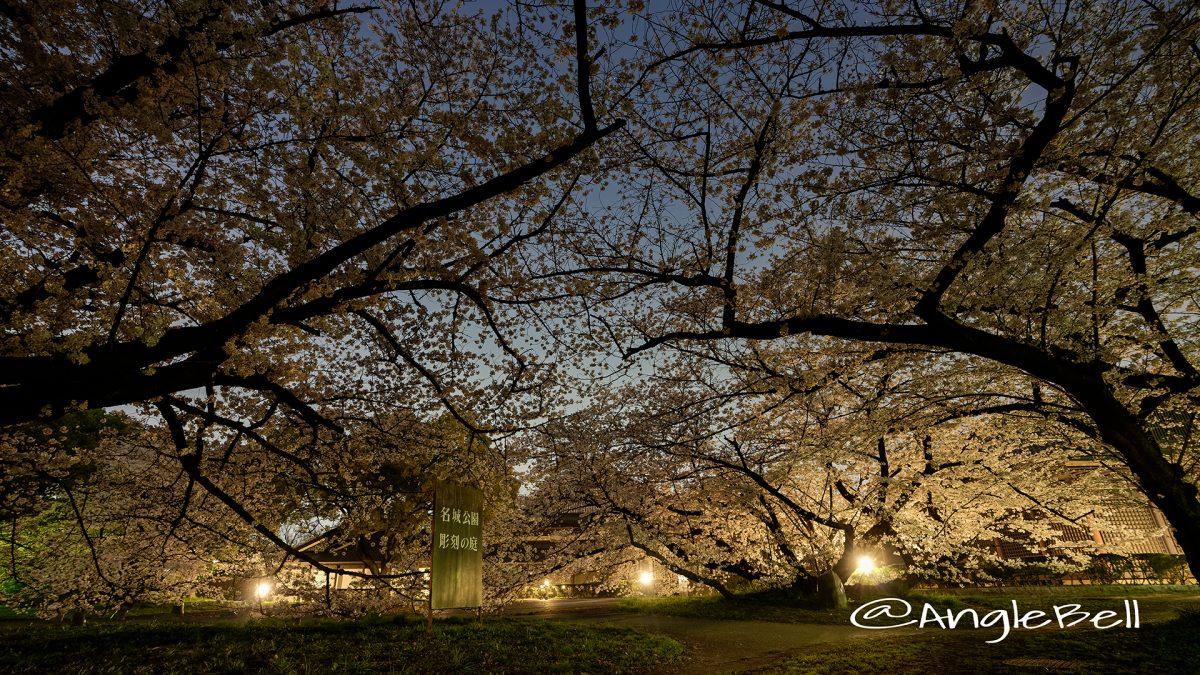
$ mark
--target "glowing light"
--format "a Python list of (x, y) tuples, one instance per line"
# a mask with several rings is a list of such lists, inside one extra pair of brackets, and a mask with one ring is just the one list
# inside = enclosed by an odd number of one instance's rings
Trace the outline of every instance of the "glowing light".
[(855, 571), (862, 574), (869, 574), (877, 568), (874, 560), (868, 556), (861, 556), (858, 560), (858, 565)]
[(653, 573), (649, 571), (645, 571), (640, 573), (639, 578), (639, 582), (643, 585), (648, 586), (652, 584), (654, 580)]
[(261, 600), (269, 596), (272, 590), (270, 582), (266, 581), (260, 581), (255, 588), (255, 596)]
[(548, 578), (543, 580), (542, 586), (547, 587), (549, 587), (551, 583), (549, 579)]

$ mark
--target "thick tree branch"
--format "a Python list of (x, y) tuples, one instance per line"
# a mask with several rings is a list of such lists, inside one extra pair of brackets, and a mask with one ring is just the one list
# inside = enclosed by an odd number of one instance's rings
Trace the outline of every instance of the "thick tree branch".
[[(75, 125), (86, 125), (99, 119), (98, 106), (135, 103), (142, 95), (142, 82), (153, 77), (157, 71), (168, 75), (178, 72), (182, 58), (197, 39), (222, 19), (226, 10), (224, 3), (214, 2), (210, 9), (193, 23), (180, 27), (151, 50), (119, 57), (101, 72), (71, 91), (27, 114), (27, 123), (37, 127), (35, 135), (47, 140), (61, 140)], [(355, 6), (337, 9), (329, 7), (316, 11), (293, 16), (267, 24), (260, 32), (239, 32), (216, 43), (217, 50), (224, 50), (243, 40), (270, 36), (296, 26), (338, 16), (371, 11), (376, 7)]]
[(732, 600), (733, 594), (718, 580), (700, 575), (685, 567), (676, 564), (651, 547), (640, 541), (634, 535), (632, 525), (626, 522), (626, 529), (630, 545), (639, 550), (649, 557), (657, 561), (671, 571), (690, 580), (695, 583), (699, 583), (714, 589), (724, 597)]
[(981, 252), (988, 243), (1005, 228), (1009, 211), (1046, 149), (1057, 134), (1074, 98), (1075, 84), (1071, 79), (1050, 91), (1042, 118), (1023, 142), (1008, 165), (1003, 182), (992, 198), (990, 207), (979, 223), (975, 225), (970, 235), (954, 252), (933, 279), (928, 290), (924, 291), (913, 309), (916, 315), (932, 323), (941, 312), (939, 307), (943, 296), (965, 268), (970, 258)]
[(576, 47), (577, 95), (579, 100), (580, 110), (585, 132), (595, 131), (597, 127), (597, 122), (592, 102), (590, 85), (592, 61), (588, 46), (588, 36), (587, 5), (586, 0), (573, 0), (573, 7)]
[(169, 402), (159, 402), (156, 406), (168, 426), (173, 442), (176, 446), (179, 462), (191, 479), (228, 508), (255, 531), (289, 556), (306, 563), (318, 570), (329, 573), (382, 582), (390, 587), (389, 580), (420, 576), (425, 572), (415, 571), (396, 574), (377, 575), (351, 571), (327, 566), (305, 552), (299, 550), (289, 544), (252, 514), (241, 502), (224, 491), (201, 472), (199, 455), (189, 449), (183, 424)]
[[(404, 209), (372, 228), (271, 279), (253, 297), (221, 318), (201, 325), (168, 329), (153, 347), (141, 341), (87, 348), (85, 364), (64, 355), (0, 357), (0, 386), (0, 403), (0, 425), (38, 418), (45, 408), (60, 409), (74, 401), (86, 401), (93, 407), (117, 405), (203, 385), (223, 360), (219, 347), (264, 316), (269, 317), (289, 297), (334, 273), (340, 266), (397, 235), (417, 231), (453, 213), (462, 211), (514, 190), (558, 168), (625, 124), (620, 121), (603, 128), (587, 131), (536, 160), (503, 173), (479, 185), (456, 194)], [(192, 353), (185, 361), (157, 368), (151, 375), (144, 370), (156, 363)], [(47, 380), (57, 382), (58, 386), (46, 387)]]

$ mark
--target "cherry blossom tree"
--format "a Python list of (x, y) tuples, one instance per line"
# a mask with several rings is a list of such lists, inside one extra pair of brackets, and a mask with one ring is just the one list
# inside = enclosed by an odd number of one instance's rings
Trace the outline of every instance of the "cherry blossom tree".
[[(395, 479), (423, 485), (439, 471), (396, 457), (413, 448), (394, 443), (369, 448), (367, 438), (396, 437), (378, 426), (408, 415), (414, 428), (446, 416), (478, 433), (517, 426), (540, 409), (539, 388), (550, 372), (537, 358), (534, 324), (520, 301), (528, 257), (597, 165), (591, 149), (622, 126), (593, 100), (592, 34), (605, 13), (580, 2), (533, 8), (516, 3), (495, 13), (438, 1), (346, 3), (302, 0), (274, 2), (35, 2), (5, 5), (0, 23), (3, 128), (0, 144), (0, 462), (17, 464), (42, 455), (22, 453), (22, 425), (76, 411), (121, 407), (158, 433), (149, 461), (166, 474), (146, 480), (171, 489), (161, 494), (134, 481), (112, 483), (120, 508), (140, 509), (141, 499), (172, 512), (164, 537), (181, 540), (184, 526), (212, 508), (234, 521), (217, 529), (240, 545), (290, 547), (277, 529), (294, 518), (337, 511), (359, 530), (401, 518), (384, 504), (367, 505), (371, 485), (386, 493), (389, 467), (404, 466)], [(77, 534), (89, 537), (89, 512), (82, 512)]]
[(189, 595), (221, 596), (238, 580), (261, 574), (262, 550), (241, 522), (231, 519), (224, 505), (211, 498), (189, 498), (187, 482), (174, 459), (159, 450), (161, 434), (131, 418), (94, 411), (73, 413), (48, 423), (25, 424), (13, 434), (18, 453), (7, 456), (2, 466), (6, 490), (2, 501), (4, 567), (3, 602), (8, 606), (33, 610), (43, 615), (61, 617), (97, 611), (120, 615), (137, 602), (174, 603)]
[[(337, 588), (346, 586), (345, 574), (358, 588), (381, 590), (377, 598), (393, 603), (418, 602), (428, 588), (423, 573), (430, 551), (429, 513), (437, 480), (464, 481), (484, 488), (489, 545), (505, 547), (511, 533), (502, 525), (516, 508), (517, 484), (508, 461), (482, 437), (448, 417), (430, 423), (397, 411), (347, 423), (352, 435), (336, 437), (328, 447), (293, 443), (294, 429), (267, 425), (244, 432), (259, 438), (243, 448), (236, 434), (197, 415), (171, 414), (168, 430), (185, 433), (197, 456), (182, 468), (164, 429), (145, 425), (131, 418), (89, 411), (71, 414), (52, 423), (24, 425), (14, 439), (18, 452), (3, 463), (6, 490), (0, 511), (4, 523), (5, 603), (59, 616), (72, 611), (121, 613), (135, 602), (174, 602), (191, 595), (240, 598), (247, 580), (274, 576), (283, 582), (275, 591), (313, 600), (315, 610), (354, 611), (358, 604), (330, 596), (314, 579), (314, 569), (331, 574)], [(296, 545), (323, 534), (323, 552), (346, 550), (362, 554), (368, 569), (345, 572), (321, 563)]]
[[(1200, 517), (1194, 448), (1180, 441), (1195, 415), (1200, 374), (1196, 365), (1197, 221), (1200, 195), (1195, 184), (1200, 93), (1199, 15), (1193, 3), (1090, 2), (1063, 4), (926, 2), (837, 3), (756, 1), (750, 4), (697, 1), (673, 10), (646, 9), (632, 28), (645, 66), (628, 74), (629, 170), (610, 191), (614, 197), (563, 244), (572, 263), (547, 271), (547, 279), (574, 273), (592, 283), (582, 305), (628, 355), (668, 345), (739, 341), (749, 346), (775, 340), (814, 356), (868, 345), (921, 347), (928, 367), (996, 368), (1007, 406), (1091, 431), (1167, 518), (1195, 573), (1200, 573)], [(817, 372), (829, 366), (820, 359), (803, 363)]]
[[(10, 21), (7, 48), (20, 58), (5, 61), (4, 237), (2, 423), (19, 423), (71, 408), (132, 404), (205, 387), (252, 391), (317, 425), (332, 426), (320, 409), (327, 397), (370, 397), (379, 383), (356, 367), (378, 368), (388, 360), (414, 373), (438, 397), (453, 389), (439, 365), (474, 355), (489, 337), (501, 355), (490, 365), (497, 381), (532, 368), (511, 346), (489, 297), (519, 283), (515, 253), (537, 237), (587, 169), (574, 159), (621, 124), (600, 125), (591, 101), (586, 7), (580, 3), (547, 17), (566, 32), (551, 39), (513, 17), (455, 14), (437, 2), (339, 6), (271, 3), (233, 7), (223, 3), (79, 6), (48, 3)], [(437, 324), (445, 331), (408, 334)], [(565, 47), (569, 58), (545, 60)]]
[(632, 550), (689, 579), (728, 594), (739, 585), (793, 586), (810, 593), (828, 572), (849, 581), (863, 555), (901, 562), (905, 577), (955, 583), (989, 578), (987, 570), (1013, 564), (998, 557), (993, 541), (1017, 539), (1045, 552), (1062, 572), (1080, 569), (1092, 549), (1084, 526), (1114, 477), (1102, 468), (1067, 469), (1066, 460), (1097, 446), (1082, 431), (1045, 423), (1040, 415), (1009, 411), (980, 386), (968, 396), (949, 396), (946, 373), (917, 370), (909, 353), (882, 355), (816, 378), (811, 371), (787, 370), (787, 359), (770, 345), (757, 350), (757, 367), (732, 370), (727, 349), (720, 368), (704, 368), (694, 353), (629, 390), (597, 398), (591, 407), (546, 428), (532, 453), (545, 479), (537, 493), (589, 514), (590, 538), (606, 542), (610, 551)]

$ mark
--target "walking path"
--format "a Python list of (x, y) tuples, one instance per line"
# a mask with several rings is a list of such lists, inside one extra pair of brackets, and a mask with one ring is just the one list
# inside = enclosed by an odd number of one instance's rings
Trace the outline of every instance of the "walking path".
[(668, 635), (688, 647), (682, 661), (662, 670), (663, 673), (719, 673), (744, 671), (771, 665), (816, 644), (872, 637), (875, 633), (846, 625), (796, 624), (759, 621), (724, 620), (631, 613), (618, 610), (614, 599), (567, 600), (557, 599), (545, 601), (524, 601), (511, 606), (505, 613), (513, 616), (604, 624)]

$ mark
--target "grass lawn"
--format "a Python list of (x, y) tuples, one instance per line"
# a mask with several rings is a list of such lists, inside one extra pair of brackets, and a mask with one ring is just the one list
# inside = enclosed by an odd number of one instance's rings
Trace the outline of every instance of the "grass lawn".
[(706, 596), (653, 597), (635, 596), (621, 598), (616, 606), (623, 611), (711, 619), (770, 621), (788, 623), (849, 624), (850, 610), (828, 610), (806, 607), (798, 600), (779, 593), (757, 593), (735, 596), (731, 601), (716, 595)]
[[(1122, 600), (1137, 599), (1142, 627), (1097, 630), (1089, 624), (1061, 631), (1053, 625), (1036, 630), (1014, 629), (1003, 641), (987, 644), (1002, 635), (1002, 628), (940, 630), (935, 626), (876, 632), (872, 639), (819, 646), (759, 673), (939, 673), (1031, 673), (1035, 672), (1090, 673), (1200, 673), (1200, 589), (1196, 586), (1066, 586), (917, 590), (903, 596), (915, 608), (914, 619), (926, 603), (942, 611), (975, 608), (981, 616), (992, 609), (1010, 609), (1014, 599), (1023, 613), (1033, 610), (1052, 612), (1055, 605), (1079, 604), (1084, 611), (1117, 610), (1123, 617)], [(816, 610), (777, 592), (739, 596), (730, 602), (717, 596), (622, 599), (618, 606), (630, 611), (710, 618), (850, 625), (850, 613), (858, 604), (853, 602), (849, 610)]]
[(1191, 675), (1200, 672), (1200, 614), (1193, 613), (1169, 622), (1142, 626), (1138, 629), (1112, 629), (1104, 631), (1089, 629), (1014, 631), (1002, 642), (986, 644), (1000, 634), (992, 629), (949, 631), (930, 629), (895, 634), (879, 638), (832, 645), (823, 645), (756, 673), (817, 674), (824, 675), (870, 673), (908, 674), (1013, 673), (1145, 674), (1149, 673)]
[[(993, 609), (1010, 608), (1012, 600), (1018, 600), (1021, 609), (1048, 609), (1055, 605), (1078, 603), (1086, 607), (1094, 605), (1099, 609), (1120, 605), (1123, 599), (1138, 599), (1143, 624), (1170, 620), (1187, 611), (1200, 611), (1200, 586), (1138, 585), (1093, 585), (1089, 586), (1055, 586), (914, 590), (903, 595), (913, 605), (926, 603), (942, 609)], [(716, 595), (657, 597), (634, 596), (623, 598), (617, 604), (621, 610), (633, 612), (713, 619), (754, 620), (790, 623), (808, 623), (849, 625), (851, 612), (857, 604), (852, 600), (848, 610), (817, 609), (783, 592), (764, 592), (736, 596), (730, 601)], [(863, 600), (887, 596), (879, 593), (862, 593)]]
[(241, 623), (150, 623), (144, 622), (98, 623), (72, 628), (42, 623), (8, 622), (0, 626), (0, 673), (213, 673), (256, 672), (299, 673), (430, 673), (463, 672), (548, 673), (585, 672), (648, 672), (674, 661), (684, 651), (680, 644), (668, 638), (625, 629), (552, 622), (522, 622), (498, 619), (483, 622), (448, 620), (435, 623), (433, 637), (427, 635), (424, 622), (394, 618), (353, 621), (319, 620), (265, 620)]

